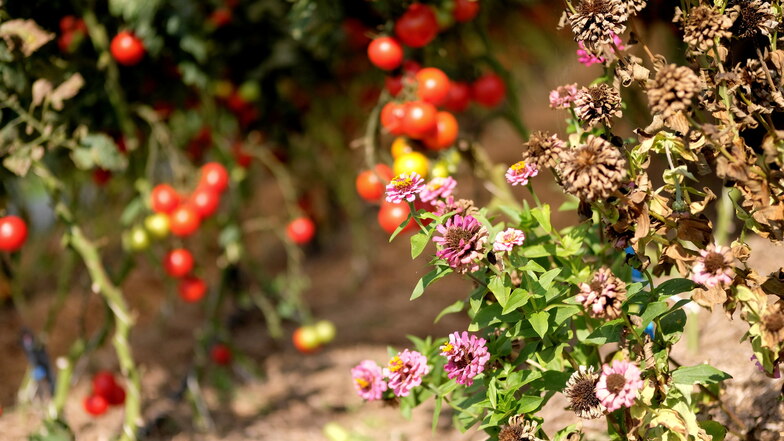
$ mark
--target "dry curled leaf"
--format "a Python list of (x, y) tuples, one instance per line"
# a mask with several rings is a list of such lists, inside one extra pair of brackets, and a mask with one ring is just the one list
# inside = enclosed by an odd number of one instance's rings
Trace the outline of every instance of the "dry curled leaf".
[(62, 83), (51, 93), (50, 98), (52, 103), (52, 107), (56, 110), (62, 110), (64, 101), (74, 97), (84, 85), (84, 80), (80, 73), (75, 73), (65, 81)]
[(692, 300), (702, 306), (711, 310), (716, 305), (725, 303), (727, 300), (726, 290), (718, 286), (707, 288), (698, 288), (693, 291), (692, 296)]
[(31, 20), (15, 19), (0, 24), (0, 37), (6, 40), (7, 44), (12, 48), (16, 48), (16, 44), (20, 44), (19, 48), (25, 56), (29, 56), (38, 49), (53, 39), (55, 35), (45, 31), (37, 25), (35, 21)]

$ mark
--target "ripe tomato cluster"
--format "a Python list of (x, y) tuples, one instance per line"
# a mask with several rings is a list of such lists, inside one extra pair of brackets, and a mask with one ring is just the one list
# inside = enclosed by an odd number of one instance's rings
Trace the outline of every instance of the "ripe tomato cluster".
[(14, 215), (11, 215), (0, 218), (0, 251), (11, 252), (18, 251), (24, 244), (28, 235), (28, 231), (26, 223), (19, 217)]
[(86, 25), (83, 19), (70, 15), (68, 15), (61, 18), (59, 25), (61, 33), (57, 41), (58, 46), (61, 52), (68, 54), (74, 52), (86, 35), (87, 31)]
[(333, 323), (327, 320), (321, 320), (312, 325), (299, 326), (292, 334), (292, 341), (296, 349), (302, 353), (307, 354), (316, 352), (335, 338), (336, 333), (336, 329)]
[(100, 371), (93, 376), (92, 383), (92, 393), (84, 401), (83, 405), (86, 412), (94, 416), (98, 416), (104, 414), (110, 406), (122, 405), (125, 401), (126, 395), (125, 391), (121, 386), (117, 384), (113, 374), (107, 371)]

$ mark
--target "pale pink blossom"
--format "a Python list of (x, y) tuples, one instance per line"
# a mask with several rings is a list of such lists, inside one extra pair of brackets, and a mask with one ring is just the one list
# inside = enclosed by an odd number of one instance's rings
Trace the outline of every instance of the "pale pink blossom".
[(392, 203), (399, 203), (403, 201), (413, 202), (418, 194), (425, 188), (424, 180), (420, 175), (413, 171), (411, 174), (402, 174), (392, 179), (386, 186), (386, 201)]
[(420, 198), (422, 202), (429, 202), (439, 198), (446, 198), (452, 195), (452, 192), (458, 183), (451, 177), (447, 176), (448, 177), (435, 177), (428, 182), (420, 194)]
[(378, 364), (370, 360), (364, 360), (351, 370), (351, 374), (354, 381), (354, 385), (359, 396), (364, 399), (369, 401), (381, 399), (383, 392), (387, 390), (387, 384), (382, 377), (384, 377), (382, 369)]
[(537, 176), (539, 171), (537, 165), (532, 163), (527, 163), (524, 161), (520, 161), (510, 166), (505, 175), (507, 182), (514, 186), (515, 185), (524, 185), (528, 184), (529, 178)]
[(622, 407), (631, 407), (636, 399), (639, 389), (643, 387), (644, 382), (641, 378), (641, 371), (634, 363), (624, 360), (614, 360), (611, 365), (607, 364), (603, 365), (602, 373), (596, 385), (596, 396), (610, 413)]
[(491, 358), (486, 346), (486, 340), (463, 331), (462, 336), (459, 332), (455, 332), (449, 335), (449, 341), (441, 346), (441, 355), (446, 356), (448, 361), (444, 368), (447, 373), (448, 378), (453, 379), (459, 384), (469, 386), (473, 384), (473, 378), (480, 374), (484, 369), (486, 364)]
[(419, 352), (406, 349), (398, 354), (389, 361), (388, 367), (384, 369), (384, 374), (388, 379), (388, 386), (396, 396), (401, 397), (407, 396), (413, 388), (420, 385), (424, 376), (431, 370), (427, 363), (427, 358)]
[(522, 245), (525, 239), (525, 234), (520, 230), (512, 228), (507, 228), (506, 230), (498, 233), (497, 234), (494, 241), (493, 246), (494, 251), (499, 252), (510, 252), (514, 246), (518, 246)]

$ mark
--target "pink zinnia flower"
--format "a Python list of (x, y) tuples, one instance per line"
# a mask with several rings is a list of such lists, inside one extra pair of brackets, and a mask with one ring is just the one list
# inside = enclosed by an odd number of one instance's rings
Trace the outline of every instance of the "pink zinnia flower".
[(422, 202), (428, 202), (440, 198), (448, 198), (458, 183), (451, 177), (447, 176), (448, 177), (435, 177), (428, 182), (420, 194), (420, 198)]
[(354, 385), (359, 396), (364, 399), (369, 401), (381, 399), (383, 392), (387, 390), (387, 384), (383, 379), (383, 374), (382, 369), (376, 362), (369, 360), (364, 360), (351, 370), (351, 374), (354, 381)]
[(437, 257), (444, 259), (452, 268), (461, 273), (477, 271), (479, 267), (479, 262), (485, 254), (484, 246), (487, 241), (488, 234), (486, 228), (472, 216), (468, 215), (464, 217), (460, 215), (454, 215), (443, 224), (437, 226), (436, 230), (443, 236), (434, 236), (433, 241), (442, 247), (436, 252)]
[(424, 184), (424, 180), (420, 175), (413, 171), (411, 174), (402, 174), (392, 179), (386, 187), (386, 202), (399, 203), (403, 201), (413, 202), (418, 194), (425, 188)]
[(577, 83), (560, 86), (550, 92), (549, 97), (550, 107), (556, 109), (567, 109), (574, 100), (578, 91)]
[(625, 360), (614, 360), (611, 367), (609, 364), (603, 365), (601, 376), (596, 386), (596, 396), (606, 408), (609, 413), (623, 407), (631, 407), (636, 399), (639, 390), (643, 385), (643, 381), (640, 377), (641, 373), (640, 369), (633, 363)]
[[(579, 62), (586, 66), (590, 66), (594, 64), (602, 64), (606, 61), (606, 57), (598, 56), (587, 50), (583, 42), (581, 40), (578, 44), (579, 48), (576, 52), (578, 57)], [(624, 50), (625, 48), (620, 37), (613, 33), (612, 35), (613, 41), (619, 50)]]
[(697, 259), (697, 263), (693, 266), (691, 280), (706, 287), (725, 286), (731, 284), (734, 273), (732, 264), (734, 259), (731, 249), (717, 245), (709, 244), (706, 249), (700, 251), (701, 257)]
[(510, 252), (514, 246), (519, 246), (523, 244), (525, 237), (524, 233), (521, 231), (513, 228), (509, 228), (504, 231), (499, 232), (496, 236), (493, 246), (494, 251), (499, 252), (504, 252), (502, 251)]
[(431, 370), (427, 363), (427, 358), (419, 352), (406, 350), (398, 353), (398, 354), (389, 361), (388, 367), (384, 369), (384, 375), (388, 377), (388, 387), (393, 390), (394, 394), (399, 397), (405, 397), (410, 393), (411, 389), (421, 384), (423, 377)]
[(443, 367), (447, 372), (448, 378), (453, 379), (459, 384), (470, 386), (473, 382), (473, 378), (482, 372), (486, 364), (490, 358), (486, 345), (486, 340), (475, 336), (464, 331), (462, 334), (455, 332), (449, 335), (449, 341), (441, 347), (441, 355), (447, 357), (448, 363)]
[(532, 163), (527, 163), (524, 161), (520, 161), (510, 166), (505, 175), (507, 182), (513, 185), (527, 185), (529, 178), (534, 177), (538, 174), (538, 167)]

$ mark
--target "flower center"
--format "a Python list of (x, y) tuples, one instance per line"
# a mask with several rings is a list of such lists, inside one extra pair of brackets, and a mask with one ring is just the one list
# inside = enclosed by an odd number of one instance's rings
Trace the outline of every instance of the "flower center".
[(366, 380), (362, 378), (358, 378), (354, 381), (363, 389), (367, 389), (370, 385), (370, 383)]
[(452, 227), (447, 230), (445, 237), (446, 237), (446, 243), (448, 248), (457, 248), (461, 247), (461, 243), (463, 244), (469, 241), (473, 235), (471, 231), (458, 227)]
[(525, 161), (520, 161), (511, 166), (512, 170), (516, 173), (520, 173), (525, 170), (526, 166), (527, 165)]
[(397, 355), (390, 360), (389, 365), (389, 370), (393, 372), (397, 372), (403, 368), (403, 362)]
[(758, 31), (757, 28), (761, 26), (766, 18), (760, 9), (757, 8), (741, 7), (740, 12), (734, 24), (736, 29), (738, 30), (741, 37), (748, 37), (753, 35)]
[(784, 314), (780, 312), (772, 314), (766, 315), (764, 321), (764, 325), (767, 330), (771, 332), (777, 332), (783, 328), (784, 328)]
[(398, 190), (406, 190), (410, 188), (413, 184), (412, 178), (408, 177), (404, 179), (399, 179), (394, 182), (394, 187)]
[(447, 353), (451, 353), (454, 349), (453, 345), (451, 343), (447, 343), (443, 345), (440, 348), (442, 352)]
[(725, 259), (722, 253), (713, 252), (709, 252), (704, 259), (704, 263), (706, 272), (713, 274), (717, 274), (722, 271), (725, 267)]
[(575, 161), (578, 166), (585, 168), (593, 166), (596, 162), (596, 155), (593, 149), (585, 147), (579, 149), (576, 153), (575, 157)]
[(623, 390), (626, 383), (625, 377), (621, 374), (617, 373), (613, 373), (608, 376), (606, 380), (607, 390), (613, 394), (617, 394)]
[(580, 4), (577, 9), (581, 14), (603, 14), (608, 13), (610, 9), (609, 2), (606, 0), (583, 0)]

